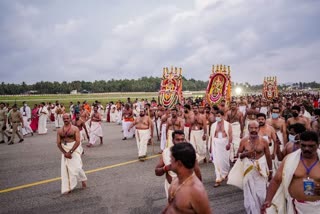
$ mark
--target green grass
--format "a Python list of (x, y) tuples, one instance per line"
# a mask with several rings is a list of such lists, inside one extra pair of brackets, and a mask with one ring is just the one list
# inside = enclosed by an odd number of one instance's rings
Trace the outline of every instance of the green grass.
[[(104, 105), (111, 101), (115, 102), (120, 100), (125, 102), (129, 96), (132, 102), (137, 98), (140, 100), (142, 98), (150, 100), (154, 97), (157, 101), (158, 97), (158, 92), (126, 92), (124, 93), (117, 93), (81, 94), (59, 94), (37, 95), (14, 95), (0, 96), (0, 102), (8, 103), (11, 105), (15, 103), (19, 106), (22, 106), (22, 102), (25, 101), (27, 102), (29, 106), (33, 106), (34, 104), (38, 104), (41, 102), (54, 102), (57, 100), (62, 103), (68, 106), (71, 101), (75, 104), (78, 100), (82, 103), (85, 100), (87, 100), (89, 104), (93, 103), (96, 99)], [(204, 96), (204, 92), (192, 92), (192, 97), (193, 96)], [(189, 93), (185, 97), (191, 96)]]

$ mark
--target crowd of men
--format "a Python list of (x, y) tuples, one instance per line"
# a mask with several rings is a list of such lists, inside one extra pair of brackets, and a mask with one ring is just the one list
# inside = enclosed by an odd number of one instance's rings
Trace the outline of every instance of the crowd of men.
[[(127, 102), (110, 102), (105, 107), (97, 101), (90, 106), (86, 101), (74, 104), (71, 102), (67, 110), (60, 102), (36, 105), (31, 110), (25, 102), (19, 111), (16, 104), (10, 109), (1, 102), (0, 107), (1, 143), (5, 143), (5, 136), (9, 145), (13, 145), (16, 135), (20, 138), (19, 142), (23, 142), (23, 136), (34, 133), (47, 134), (47, 121), (53, 121), (58, 132), (57, 144), (62, 154), (63, 165), (69, 164), (69, 171), (62, 168), (62, 193), (69, 193), (76, 185), (78, 181), (82, 181), (82, 186), (86, 187), (86, 177), (82, 169), (81, 155), (83, 151), (81, 144), (86, 139), (88, 148), (93, 147), (98, 140), (103, 145), (102, 122), (115, 123), (122, 126), (122, 140), (136, 138), (138, 158), (142, 162), (146, 160), (148, 144), (154, 146), (154, 136), (160, 143), (161, 157), (155, 169), (155, 175), (160, 176), (165, 175), (165, 190), (168, 200), (168, 204), (163, 213), (210, 213), (208, 198), (203, 186), (199, 164), (212, 161), (216, 178), (214, 186), (222, 188), (225, 181), (235, 186), (239, 179), (239, 174), (242, 182), (239, 187), (243, 189), (244, 195), (244, 206), (247, 213), (313, 213), (320, 208), (320, 201), (319, 124), (320, 120), (319, 95), (305, 94), (283, 94), (272, 100), (267, 100), (260, 96), (250, 96), (234, 97), (228, 103), (224, 100), (218, 105), (212, 106), (200, 98), (195, 99), (189, 98), (183, 100), (171, 108), (166, 108), (160, 104), (153, 98), (150, 102), (144, 99), (132, 101), (128, 97)], [(67, 185), (66, 180), (69, 176), (70, 170), (75, 172), (71, 187)], [(65, 160), (76, 156), (72, 162)]]

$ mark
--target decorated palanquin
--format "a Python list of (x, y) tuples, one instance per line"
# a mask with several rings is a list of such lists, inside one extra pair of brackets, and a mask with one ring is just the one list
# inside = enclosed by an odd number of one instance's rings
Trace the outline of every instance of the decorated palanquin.
[(265, 77), (264, 80), (263, 90), (263, 94), (264, 98), (269, 99), (267, 100), (272, 100), (273, 98), (277, 98), (278, 96), (277, 79), (276, 77)]
[(170, 72), (167, 67), (163, 69), (163, 73), (159, 94), (159, 103), (163, 105), (163, 106), (167, 108), (171, 108), (176, 104), (182, 100), (182, 68), (177, 69), (177, 67), (173, 68), (172, 66)]
[(231, 99), (231, 83), (230, 66), (220, 65), (213, 66), (215, 65), (212, 66), (212, 72), (209, 78), (209, 82), (206, 91), (206, 101), (211, 105), (217, 105), (223, 100), (227, 101), (225, 103), (229, 103)]

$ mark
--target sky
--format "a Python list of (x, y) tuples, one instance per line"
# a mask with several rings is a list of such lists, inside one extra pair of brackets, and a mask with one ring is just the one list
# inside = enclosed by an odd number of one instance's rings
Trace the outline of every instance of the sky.
[(161, 77), (163, 67), (181, 67), (185, 78), (206, 81), (210, 77), (212, 65), (221, 64), (231, 66), (231, 80), (238, 83), (262, 84), (264, 76), (277, 76), (279, 83), (319, 81), (320, 53), (320, 0), (314, 0), (119, 0), (0, 0), (0, 82), (21, 84), (24, 80), (28, 85), (40, 81), (87, 81), (121, 79), (136, 79), (146, 76)]

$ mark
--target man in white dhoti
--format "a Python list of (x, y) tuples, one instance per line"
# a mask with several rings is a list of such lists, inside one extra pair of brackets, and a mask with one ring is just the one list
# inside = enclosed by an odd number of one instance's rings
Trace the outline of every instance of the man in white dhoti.
[(266, 123), (266, 116), (264, 113), (261, 113), (257, 114), (257, 120), (259, 124), (259, 133), (258, 131), (259, 136), (263, 137), (269, 144), (269, 150), (272, 158), (273, 172), (275, 173), (278, 167), (277, 161), (276, 159), (277, 149), (278, 149), (276, 145), (277, 140), (276, 133), (273, 127), (267, 124)]
[(231, 101), (233, 102), (230, 102), (230, 110), (227, 112), (226, 119), (232, 126), (232, 140), (230, 156), (230, 159), (233, 163), (235, 159), (235, 155), (237, 154), (238, 149), (240, 145), (240, 141), (243, 136), (244, 122), (243, 118), (243, 114), (237, 109), (237, 104), (235, 101)]
[(90, 134), (89, 145), (88, 143), (87, 147), (92, 147), (96, 142), (99, 137), (100, 139), (100, 145), (104, 144), (103, 143), (103, 135), (101, 123), (102, 122), (102, 118), (99, 112), (98, 111), (98, 107), (96, 104), (93, 108), (93, 114), (91, 115), (90, 124)]
[(160, 149), (161, 149), (160, 153), (162, 153), (162, 152), (166, 147), (166, 139), (167, 141), (166, 132), (166, 124), (168, 117), (169, 117), (168, 112), (164, 107), (160, 107), (160, 109), (161, 115), (159, 112), (160, 122)]
[[(166, 147), (161, 155), (158, 164), (156, 165), (155, 172), (156, 176), (162, 176), (165, 174), (166, 177), (164, 186), (165, 188), (166, 197), (168, 198), (169, 197), (168, 192), (168, 190), (173, 179), (177, 177), (176, 173), (174, 173), (171, 169), (171, 147)], [(173, 145), (185, 142), (185, 137), (184, 132), (180, 130), (177, 130), (172, 133)], [(198, 164), (196, 161), (194, 168), (195, 173), (201, 182), (202, 179), (200, 169)]]
[(24, 124), (24, 128), (21, 129), (21, 131), (23, 135), (24, 136), (28, 134), (31, 134), (33, 137), (33, 131), (30, 126), (31, 116), (31, 110), (30, 108), (24, 100), (23, 105), (20, 109), (20, 113), (22, 114)]
[(62, 153), (61, 158), (61, 193), (66, 194), (70, 193), (77, 185), (81, 180), (82, 184), (82, 188), (86, 187), (87, 178), (82, 168), (82, 159), (81, 161), (82, 147), (78, 145), (80, 145), (80, 136), (79, 129), (71, 124), (71, 117), (68, 113), (63, 115), (64, 126), (58, 130), (57, 135), (57, 145), (59, 149)]
[(124, 136), (122, 140), (127, 140), (128, 138), (132, 138), (134, 136), (135, 130), (134, 128), (130, 129), (130, 131), (128, 131), (130, 126), (132, 125), (134, 121), (133, 112), (132, 107), (131, 109), (130, 104), (126, 103), (124, 109), (122, 111), (122, 126), (123, 134)]
[(260, 208), (265, 200), (266, 194), (266, 190), (268, 179), (270, 180), (272, 175), (272, 164), (270, 155), (268, 142), (265, 139), (258, 135), (259, 129), (259, 125), (257, 121), (252, 121), (248, 123), (249, 136), (244, 137), (241, 141), (238, 151), (238, 155), (241, 160), (242, 158), (243, 166), (243, 180), (244, 202), (244, 206), (248, 214), (255, 214), (260, 213)]
[(144, 161), (147, 156), (147, 145), (150, 138), (152, 139), (153, 137), (153, 129), (151, 129), (152, 125), (152, 120), (147, 116), (146, 115), (145, 109), (140, 109), (139, 117), (136, 118), (133, 123), (129, 126), (128, 131), (128, 132), (135, 126), (136, 132), (135, 130), (135, 135), (137, 144), (138, 152), (138, 157), (140, 161)]
[(199, 113), (199, 106), (195, 105), (193, 107), (194, 118), (189, 122), (191, 122), (190, 133), (190, 142), (193, 146), (195, 149), (198, 156), (197, 161), (200, 162), (204, 160), (205, 160), (207, 151), (206, 138), (207, 140), (207, 123), (205, 115)]
[(44, 102), (43, 101), (40, 105), (40, 107), (38, 112), (39, 116), (38, 133), (39, 134), (46, 134), (47, 132), (47, 127), (46, 129), (48, 116), (49, 113), (47, 108)]
[[(319, 213), (320, 207), (320, 163), (319, 161), (320, 157), (319, 142), (317, 133), (310, 131), (306, 131), (300, 135), (300, 144), (301, 148), (293, 153), (289, 154), (282, 162), (276, 174), (270, 183), (265, 201), (262, 207), (261, 213), (265, 213), (267, 208), (267, 213), (273, 213), (281, 207), (282, 213), (310, 214)], [(286, 200), (287, 202), (285, 207), (285, 203), (278, 203)]]
[(229, 156), (230, 158), (230, 148), (232, 141), (232, 128), (231, 124), (223, 119), (224, 115), (224, 111), (218, 110), (216, 114), (216, 121), (211, 127), (209, 145), (209, 150), (213, 159), (213, 163), (215, 167), (215, 171), (216, 179), (214, 187), (220, 186), (222, 181), (226, 179), (228, 175), (230, 167)]
[(64, 125), (63, 121), (63, 117), (62, 119), (64, 113), (62, 107), (59, 103), (56, 103), (56, 105), (54, 109), (53, 108), (53, 112), (55, 117), (55, 128), (58, 129)]

